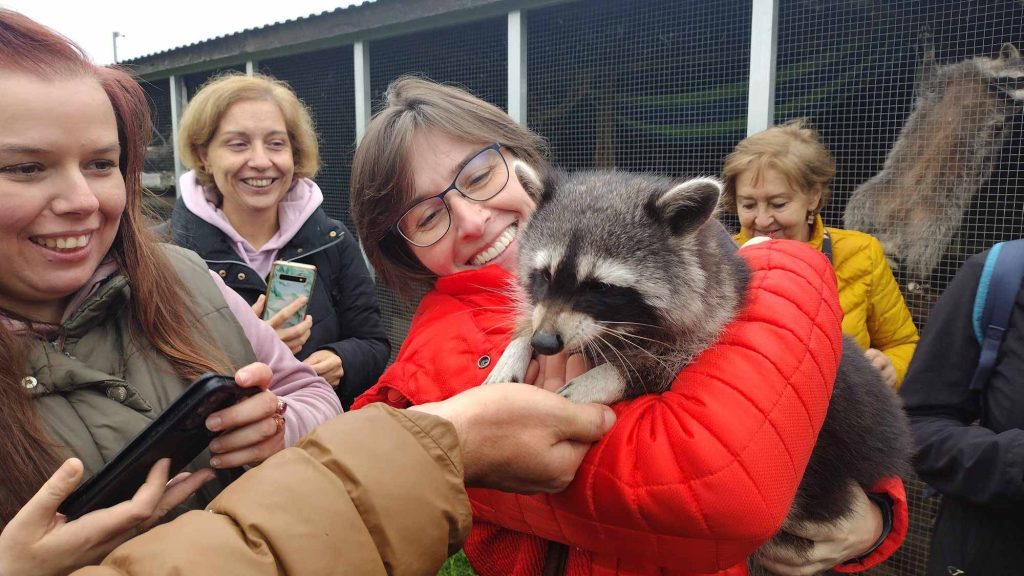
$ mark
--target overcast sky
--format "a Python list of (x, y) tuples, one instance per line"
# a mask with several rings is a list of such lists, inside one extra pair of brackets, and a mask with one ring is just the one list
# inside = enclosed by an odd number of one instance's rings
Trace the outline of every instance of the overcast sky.
[(113, 31), (124, 35), (117, 39), (117, 60), (125, 60), (272, 23), (304, 16), (361, 2), (340, 0), (290, 0), (250, 3), (225, 0), (77, 0), (0, 0), (0, 6), (20, 12), (72, 39), (84, 48), (97, 64), (113, 63)]

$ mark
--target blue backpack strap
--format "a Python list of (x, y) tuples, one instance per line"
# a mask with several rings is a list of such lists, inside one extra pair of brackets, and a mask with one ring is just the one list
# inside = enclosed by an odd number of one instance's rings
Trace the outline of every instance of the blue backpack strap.
[(987, 256), (980, 279), (972, 313), (972, 322), (976, 338), (981, 348), (978, 363), (968, 389), (975, 391), (982, 391), (987, 383), (995, 366), (999, 349), (1008, 326), (1012, 310), (1024, 276), (1024, 238), (1013, 241), (995, 244)]

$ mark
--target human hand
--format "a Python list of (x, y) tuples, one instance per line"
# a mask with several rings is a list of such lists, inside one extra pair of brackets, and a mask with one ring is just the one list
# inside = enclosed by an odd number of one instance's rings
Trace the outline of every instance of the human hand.
[(303, 361), (311, 366), (318, 375), (322, 377), (333, 387), (338, 387), (340, 380), (344, 375), (344, 368), (341, 358), (331, 350), (323, 349), (314, 352)]
[(209, 448), (213, 456), (210, 462), (214, 468), (227, 468), (259, 463), (284, 448), (284, 405), (273, 392), (267, 391), (272, 379), (272, 373), (268, 365), (256, 362), (239, 369), (234, 376), (235, 382), (243, 388), (257, 387), (264, 390), (232, 406), (211, 414), (205, 422), (209, 430), (222, 433), (210, 443)]
[(453, 423), (459, 436), (463, 457), (465, 485), (493, 488), (504, 491), (525, 493), (562, 491), (568, 486), (589, 447), (610, 429), (615, 420), (615, 414), (610, 408), (597, 404), (575, 404), (555, 394), (530, 385), (509, 383), (499, 383), (472, 388), (444, 401), (416, 406), (409, 409), (431, 413), (445, 418)]
[[(270, 327), (274, 329), (278, 336), (288, 347), (293, 354), (299, 351), (311, 335), (312, 318), (309, 314), (299, 323), (290, 327), (281, 327), (285, 320), (293, 316), (308, 301), (306, 297), (302, 296), (290, 303), (269, 319), (265, 321)], [(260, 295), (251, 308), (257, 316), (262, 318), (266, 302), (266, 295)]]
[(156, 524), (166, 512), (180, 504), (214, 476), (211, 470), (205, 469), (192, 473), (182, 473), (167, 482), (170, 459), (161, 459), (151, 469), (145, 482), (130, 500), (108, 508), (94, 511), (70, 522), (56, 511), (58, 507), (77, 487), (84, 475), (81, 460), (73, 458), (66, 461), (8, 523), (0, 535), (0, 574), (7, 576), (33, 575), (40, 576), (63, 574), (99, 561), (118, 545)]
[(874, 348), (870, 348), (865, 351), (865, 356), (871, 363), (881, 374), (884, 382), (891, 387), (895, 387), (897, 379), (895, 369), (890, 358), (883, 352)]
[(588, 371), (591, 367), (585, 356), (581, 354), (569, 354), (564, 352), (549, 356), (540, 355), (530, 360), (524, 381), (549, 391), (558, 391), (567, 382)]
[(820, 573), (851, 559), (860, 557), (878, 541), (884, 528), (882, 511), (869, 498), (859, 485), (851, 482), (850, 491), (853, 497), (853, 512), (849, 518), (833, 523), (813, 523), (784, 527), (787, 532), (814, 542), (813, 547), (805, 553), (798, 553), (788, 548), (766, 547), (760, 553), (759, 560), (764, 568), (779, 576), (809, 576)]

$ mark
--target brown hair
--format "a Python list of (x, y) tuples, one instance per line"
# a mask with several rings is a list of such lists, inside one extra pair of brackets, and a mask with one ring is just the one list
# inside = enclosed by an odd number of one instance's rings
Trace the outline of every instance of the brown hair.
[(815, 210), (816, 215), (827, 203), (831, 194), (830, 184), (835, 172), (834, 160), (814, 129), (809, 127), (804, 119), (797, 119), (781, 125), (772, 127), (743, 139), (727, 157), (724, 163), (722, 175), (725, 185), (722, 203), (726, 209), (736, 212), (736, 182), (739, 176), (749, 169), (753, 169), (753, 179), (756, 183), (762, 178), (765, 170), (770, 169), (780, 173), (794, 189), (810, 195), (818, 188), (821, 192), (821, 198)]
[[(74, 43), (49, 29), (15, 12), (0, 9), (0, 70), (16, 71), (47, 79), (94, 77), (107, 94), (115, 114), (121, 151), (119, 161), (126, 188), (126, 206), (110, 251), (127, 277), (132, 290), (130, 327), (133, 340), (148, 340), (157, 355), (167, 359), (179, 377), (187, 381), (207, 371), (223, 371), (226, 365), (215, 345), (193, 329), (201, 322), (189, 306), (178, 279), (149, 232), (149, 220), (143, 215), (141, 173), (151, 130), (148, 106), (144, 92), (135, 80), (123, 70), (95, 67)], [(4, 472), (5, 490), (0, 490), (0, 522), (6, 523), (59, 466), (58, 447), (46, 437), (32, 401), (20, 384), (26, 365), (29, 340), (13, 333), (0, 322), (0, 435), (4, 440), (0, 452), (0, 467)]]
[(222, 119), (232, 105), (245, 101), (262, 100), (274, 103), (282, 113), (292, 149), (296, 178), (314, 178), (319, 168), (320, 159), (316, 131), (309, 111), (285, 82), (260, 74), (249, 77), (233, 71), (213, 77), (205, 83), (190, 101), (182, 117), (179, 130), (179, 151), (182, 163), (187, 167), (195, 171), (197, 180), (201, 186), (214, 186), (213, 178), (207, 171), (201, 160), (200, 152), (206, 148), (216, 133)]
[(435, 130), (457, 139), (482, 145), (499, 143), (517, 158), (528, 164), (543, 177), (552, 169), (547, 159), (547, 147), (543, 138), (517, 123), (505, 112), (461, 89), (410, 76), (404, 76), (392, 81), (384, 96), (384, 105), (372, 118), (354, 156), (351, 181), (351, 200), (352, 216), (365, 253), (381, 279), (401, 296), (408, 297), (416, 284), (427, 284), (436, 280), (436, 275), (425, 268), (413, 254), (404, 240), (388, 231), (415, 194), (408, 155), (416, 130)]

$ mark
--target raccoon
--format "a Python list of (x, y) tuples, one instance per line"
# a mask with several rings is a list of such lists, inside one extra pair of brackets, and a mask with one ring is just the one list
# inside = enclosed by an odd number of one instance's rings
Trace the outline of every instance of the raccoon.
[(912, 280), (926, 282), (943, 257), (977, 191), (991, 176), (1009, 131), (1007, 123), (1024, 108), (1024, 61), (1015, 45), (1004, 43), (997, 58), (982, 56), (950, 64), (938, 65), (930, 40), (926, 40), (926, 49), (914, 107), (886, 158), (882, 170), (854, 190), (844, 211), (844, 226), (877, 236), (890, 260), (905, 267)]
[[(520, 240), (518, 273), (522, 310), (515, 336), (485, 382), (522, 381), (532, 353), (582, 352), (596, 368), (567, 383), (558, 393), (573, 401), (611, 403), (624, 398), (667, 391), (680, 369), (713, 343), (741, 308), (750, 273), (723, 226), (714, 217), (723, 186), (716, 179), (700, 178), (681, 182), (662, 177), (611, 171), (555, 173), (542, 183), (530, 168), (519, 163), (514, 170), (525, 187), (541, 199)], [(851, 512), (850, 481), (869, 487), (884, 477), (906, 474), (911, 451), (910, 432), (898, 399), (852, 340), (846, 340), (827, 416), (786, 522), (837, 521)], [(812, 544), (785, 532), (785, 526), (766, 546), (784, 546), (805, 552)]]

